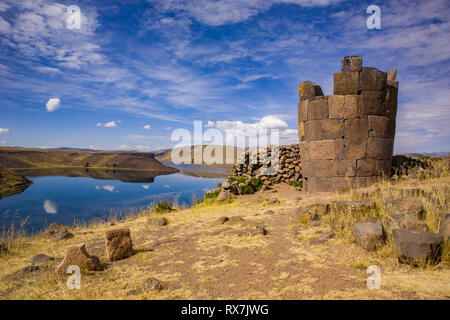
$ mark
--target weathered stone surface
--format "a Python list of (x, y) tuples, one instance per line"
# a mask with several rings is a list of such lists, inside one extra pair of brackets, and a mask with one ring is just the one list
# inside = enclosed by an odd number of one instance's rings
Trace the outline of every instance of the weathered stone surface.
[(406, 215), (408, 216), (405, 216), (400, 225), (400, 228), (405, 229), (416, 231), (428, 231), (427, 224), (423, 221), (417, 218), (417, 217)]
[(330, 212), (330, 204), (326, 203), (315, 203), (308, 206), (307, 207), (308, 210), (316, 213), (320, 215), (325, 215)]
[(219, 201), (229, 201), (232, 197), (232, 193), (230, 191), (222, 189), (219, 194), (216, 200)]
[(388, 80), (388, 84), (386, 88), (386, 114), (390, 119), (394, 120), (396, 119), (397, 109), (397, 102), (398, 86), (398, 82), (394, 83), (390, 83)]
[(360, 72), (362, 69), (362, 57), (358, 56), (347, 56), (341, 59), (341, 71), (344, 72)]
[(354, 95), (358, 94), (359, 86), (359, 72), (342, 72), (334, 74), (334, 89), (333, 91), (334, 95)]
[(341, 139), (344, 135), (344, 120), (334, 119), (330, 119), (326, 120), (312, 120), (306, 122), (305, 133), (306, 131), (305, 140), (306, 142), (321, 140)]
[(344, 100), (344, 104), (343, 111), (345, 120), (346, 119), (357, 118), (359, 114), (359, 112), (360, 106), (359, 108), (360, 100), (360, 96), (358, 95), (346, 95)]
[(376, 174), (376, 160), (372, 159), (360, 159), (358, 160), (357, 161), (356, 172), (356, 176), (365, 177), (372, 176)]
[(308, 120), (317, 120), (328, 119), (329, 114), (328, 103), (328, 99), (329, 98), (325, 97), (324, 98), (320, 98), (308, 101), (308, 107), (307, 109), (308, 115), (307, 114)]
[(70, 265), (74, 265), (78, 266), (81, 270), (85, 269), (90, 270), (100, 270), (101, 265), (98, 257), (94, 256), (90, 256), (87, 252), (84, 243), (76, 245), (70, 246), (67, 248), (66, 255), (63, 260), (57, 268), (56, 272), (65, 274), (67, 269)]
[(317, 159), (335, 159), (335, 151), (334, 140), (323, 140), (321, 141), (311, 141), (310, 144), (310, 159), (314, 160)]
[(155, 278), (147, 278), (142, 284), (142, 286), (143, 290), (148, 291), (160, 291), (165, 289), (166, 287), (166, 285), (162, 282), (159, 280)]
[(391, 174), (392, 168), (392, 161), (391, 159), (387, 159), (385, 160), (376, 160), (376, 174), (380, 176), (388, 176)]
[(446, 214), (441, 214), (440, 224), (439, 231), (442, 236), (448, 241), (450, 237), (450, 213), (444, 213)]
[(398, 70), (394, 69), (387, 72), (387, 81), (396, 81), (397, 71)]
[(394, 137), (395, 131), (394, 121), (387, 117), (383, 116), (368, 116), (369, 137), (387, 138)]
[(105, 232), (106, 247), (107, 251), (108, 259), (111, 261), (115, 261), (123, 259), (129, 257), (133, 254), (133, 245), (132, 240), (130, 234), (130, 229), (128, 228), (109, 230)]
[(336, 155), (336, 159), (344, 160), (357, 159), (365, 159), (367, 154), (367, 139), (343, 139), (341, 140), (336, 140), (335, 142), (336, 150), (335, 148)]
[(313, 160), (307, 162), (304, 167), (304, 171), (303, 171), (306, 176), (313, 177), (333, 177), (334, 160)]
[(375, 201), (368, 199), (361, 199), (363, 200), (347, 201), (335, 201), (331, 203), (330, 208), (337, 211), (349, 211), (353, 212), (366, 211), (377, 208), (376, 207), (376, 205)]
[(309, 100), (302, 100), (304, 101), (300, 101), (298, 105), (298, 111), (299, 121), (307, 121), (308, 119), (308, 108)]
[(56, 223), (52, 223), (44, 232), (45, 235), (51, 237), (53, 242), (54, 241), (58, 241), (65, 240), (72, 238), (74, 235), (68, 231), (68, 230), (67, 226), (60, 224)]
[(346, 119), (345, 122), (345, 136), (344, 134), (345, 139), (364, 139), (368, 138), (368, 119), (366, 118), (361, 118), (357, 119)]
[(387, 78), (387, 74), (374, 68), (367, 67), (363, 67), (360, 74), (359, 89), (362, 91), (384, 91), (386, 86)]
[(345, 96), (343, 95), (331, 95), (333, 96), (329, 96), (328, 100), (329, 110), (329, 118), (332, 119), (343, 119), (344, 117), (344, 106)]
[(386, 116), (386, 97), (384, 91), (362, 91), (360, 98), (360, 103), (359, 116), (364, 117), (369, 115), (373, 115)]
[(389, 159), (392, 157), (393, 149), (393, 140), (388, 138), (377, 138), (371, 137), (368, 139), (367, 146), (367, 157), (373, 159)]
[(37, 254), (30, 259), (30, 266), (32, 266), (42, 264), (46, 264), (54, 260), (54, 257), (48, 256), (44, 254)]
[(299, 140), (300, 142), (305, 140), (305, 123), (307, 122), (299, 122), (298, 126), (298, 130)]
[(413, 197), (403, 197), (396, 199), (391, 199), (386, 201), (386, 210), (388, 214), (403, 214), (410, 215), (416, 217), (420, 219), (424, 219), (426, 214), (424, 209), (423, 202), (419, 198)]
[(300, 83), (298, 88), (300, 100), (314, 99), (314, 98), (319, 96), (323, 96), (323, 94), (322, 90), (319, 85), (311, 81), (305, 81), (301, 83)]
[(356, 175), (356, 160), (352, 159), (350, 160), (336, 160), (333, 162), (333, 166), (332, 170), (333, 176), (340, 177), (351, 177)]
[(300, 154), (300, 159), (305, 160), (309, 160), (310, 158), (309, 147), (309, 143), (304, 142), (300, 142), (299, 144)]
[(355, 242), (360, 245), (367, 250), (371, 251), (375, 250), (381, 246), (384, 242), (383, 227), (381, 223), (367, 223), (361, 222), (355, 224), (354, 228)]
[(158, 226), (164, 226), (168, 224), (168, 220), (164, 217), (151, 217), (149, 218), (148, 218), (147, 222), (149, 225)]
[(440, 261), (441, 257), (441, 248), (442, 236), (436, 233), (420, 231), (413, 231), (405, 229), (394, 229), (392, 233), (393, 244), (395, 252), (398, 257), (399, 262), (413, 264), (435, 263)]

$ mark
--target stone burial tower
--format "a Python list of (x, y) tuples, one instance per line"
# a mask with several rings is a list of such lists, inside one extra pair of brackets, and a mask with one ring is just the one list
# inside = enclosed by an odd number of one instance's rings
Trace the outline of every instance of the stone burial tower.
[(342, 72), (334, 73), (334, 84), (333, 95), (324, 97), (321, 87), (310, 81), (302, 82), (299, 86), (300, 103), (298, 105), (298, 119), (300, 155), (305, 191), (338, 191), (356, 187), (363, 187), (369, 185), (384, 175), (389, 175), (392, 168), (392, 160), (397, 104), (398, 83), (396, 79), (396, 69), (386, 73), (370, 67), (362, 67), (362, 58), (358, 56), (350, 56), (342, 58)]

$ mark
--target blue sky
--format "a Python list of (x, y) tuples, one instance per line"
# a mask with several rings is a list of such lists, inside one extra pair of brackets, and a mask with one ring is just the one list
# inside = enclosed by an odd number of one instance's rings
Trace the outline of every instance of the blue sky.
[[(156, 150), (174, 145), (170, 140), (172, 130), (180, 127), (193, 131), (193, 120), (200, 120), (218, 129), (256, 127), (281, 128), (282, 143), (297, 142), (297, 86), (301, 81), (310, 80), (320, 84), (325, 94), (332, 94), (332, 73), (340, 71), (340, 59), (347, 55), (363, 55), (363, 64), (386, 71), (397, 68), (400, 85), (395, 152), (450, 151), (450, 139), (450, 7), (447, 0), (408, 1), (276, 0), (225, 1), (199, 0), (100, 1), (0, 0), (0, 146), (59, 147), (64, 146), (88, 148)], [(366, 26), (366, 9), (371, 3), (381, 7), (381, 30), (368, 30)], [(70, 5), (79, 5), (82, 15), (81, 30), (66, 29), (66, 8)]]

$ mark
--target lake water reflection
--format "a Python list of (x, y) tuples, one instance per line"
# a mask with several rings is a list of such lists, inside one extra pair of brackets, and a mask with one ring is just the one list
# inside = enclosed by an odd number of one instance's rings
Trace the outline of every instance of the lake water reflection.
[(180, 173), (165, 175), (158, 175), (141, 171), (115, 171), (105, 172), (97, 171), (82, 172), (75, 170), (67, 170), (59, 172), (53, 170), (45, 172), (46, 171), (21, 172), (32, 180), (33, 184), (21, 194), (14, 195), (0, 200), (0, 229), (8, 228), (14, 221), (16, 225), (28, 217), (28, 221), (25, 228), (29, 231), (39, 231), (51, 223), (56, 222), (71, 225), (75, 222), (87, 222), (97, 218), (107, 218), (110, 214), (119, 212), (125, 214), (133, 210), (143, 208), (156, 201), (166, 199), (172, 202), (191, 204), (194, 200), (201, 199), (206, 191), (214, 189), (224, 178), (205, 178), (185, 175)]

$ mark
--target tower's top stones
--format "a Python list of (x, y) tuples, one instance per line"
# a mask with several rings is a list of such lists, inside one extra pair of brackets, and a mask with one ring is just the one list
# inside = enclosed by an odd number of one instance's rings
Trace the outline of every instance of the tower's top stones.
[(342, 72), (358, 72), (362, 71), (362, 57), (360, 56), (347, 56), (341, 59)]

